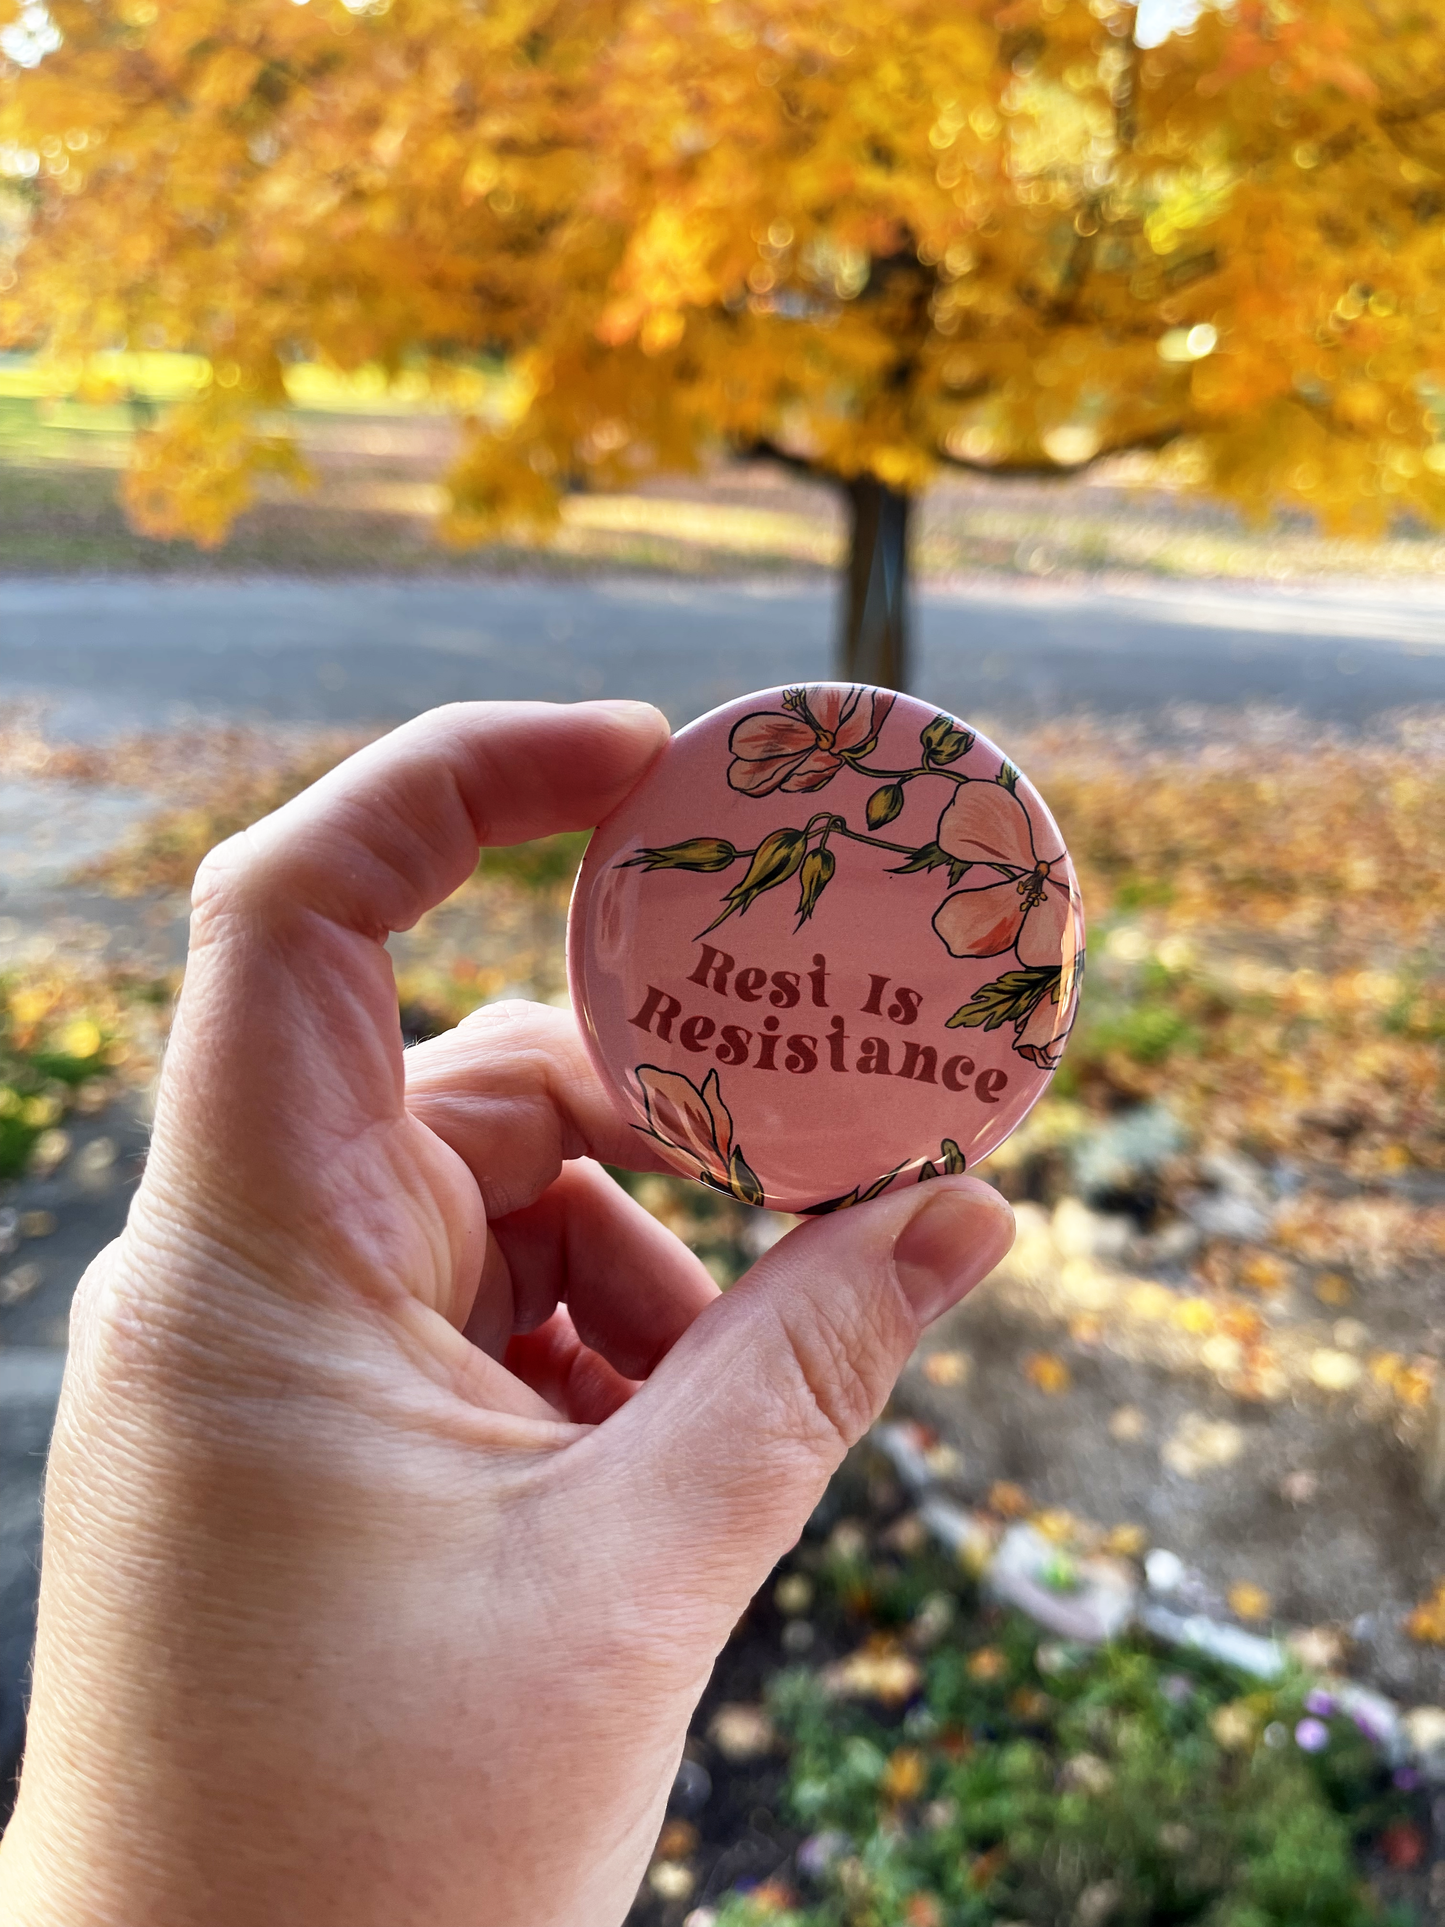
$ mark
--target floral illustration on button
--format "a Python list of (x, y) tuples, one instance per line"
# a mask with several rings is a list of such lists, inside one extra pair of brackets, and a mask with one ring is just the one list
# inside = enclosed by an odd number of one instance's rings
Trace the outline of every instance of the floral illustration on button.
[(835, 685), (786, 691), (781, 711), (757, 712), (742, 719), (732, 731), (729, 745), (733, 760), (727, 777), (731, 787), (756, 798), (780, 790), (788, 792), (813, 791), (825, 785), (842, 767), (871, 753), (894, 700), (892, 693), (858, 686)]
[[(878, 1197), (892, 1185), (906, 1167), (901, 1164), (866, 1186), (856, 1186), (848, 1193), (811, 1207), (801, 1215), (811, 1216), (825, 1215)], [(946, 1137), (941, 1143), (937, 1161), (925, 1157), (919, 1168), (917, 1181), (922, 1182), (944, 1175), (963, 1175), (966, 1169), (965, 1155), (956, 1140)]]
[[(1056, 1069), (1075, 1015), (1085, 959), (1066, 854), (1053, 827), (1018, 794), (1019, 772), (1004, 759), (992, 779), (952, 768), (974, 747), (976, 735), (946, 714), (937, 714), (919, 733), (916, 758), (899, 769), (879, 765), (893, 695), (861, 686), (826, 685), (786, 690), (779, 708), (753, 712), (736, 722), (729, 737), (728, 785), (751, 798), (820, 791), (846, 770), (875, 782), (858, 824), (836, 809), (819, 811), (800, 824), (772, 828), (750, 849), (707, 835), (636, 852), (620, 866), (722, 873), (743, 862), (747, 866), (739, 880), (722, 893), (718, 915), (700, 935), (746, 913), (760, 897), (797, 879), (797, 928), (809, 921), (850, 845), (901, 857), (892, 874), (923, 877), (942, 870), (949, 888), (930, 919), (938, 940), (958, 960), (1010, 959), (1017, 965), (982, 986), (947, 1020), (948, 1028), (1014, 1026), (1013, 1051), (1044, 1070)], [(909, 786), (922, 780), (951, 785), (931, 840), (915, 847), (880, 835), (902, 812)]]
[(645, 1133), (699, 1166), (694, 1175), (704, 1183), (753, 1206), (765, 1203), (764, 1189), (734, 1141), (733, 1117), (722, 1099), (718, 1072), (712, 1069), (700, 1087), (680, 1073), (642, 1064), (633, 1071), (641, 1091), (648, 1122)]

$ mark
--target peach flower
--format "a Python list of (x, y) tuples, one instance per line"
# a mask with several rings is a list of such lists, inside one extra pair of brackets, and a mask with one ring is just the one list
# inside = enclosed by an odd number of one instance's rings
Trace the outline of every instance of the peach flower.
[(1043, 996), (1024, 1020), (1015, 1026), (1016, 1037), (1014, 1050), (1042, 1069), (1053, 1070), (1059, 1064), (1072, 1023), (1074, 999), (1071, 992), (1063, 995), (1064, 983), (1063, 978)]
[(870, 753), (894, 700), (892, 693), (860, 686), (824, 685), (786, 691), (781, 711), (756, 712), (741, 719), (733, 728), (729, 744), (734, 759), (728, 772), (729, 785), (747, 795), (761, 797), (779, 790), (787, 792), (812, 791), (823, 787), (849, 759)]
[(959, 890), (942, 902), (932, 924), (951, 954), (961, 958), (991, 957), (1012, 949), (1025, 967), (1057, 966), (1073, 953), (1073, 909), (1066, 859), (1053, 831), (1033, 822), (1023, 802), (1003, 783), (972, 781), (961, 785), (941, 816), (936, 839), (940, 850), (957, 861), (1005, 872), (1000, 880)]
[(697, 1164), (700, 1180), (751, 1205), (763, 1202), (762, 1186), (733, 1141), (733, 1120), (720, 1095), (720, 1083), (716, 1069), (709, 1072), (700, 1089), (682, 1074), (644, 1064), (634, 1071), (643, 1096), (651, 1135)]

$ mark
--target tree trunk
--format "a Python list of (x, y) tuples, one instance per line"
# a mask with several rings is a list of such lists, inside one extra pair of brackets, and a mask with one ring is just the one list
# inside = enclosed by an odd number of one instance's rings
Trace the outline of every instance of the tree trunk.
[(910, 670), (910, 634), (908, 528), (911, 497), (866, 474), (843, 483), (850, 504), (850, 550), (847, 578), (847, 596), (841, 639), (839, 672), (840, 678), (904, 692), (908, 686)]

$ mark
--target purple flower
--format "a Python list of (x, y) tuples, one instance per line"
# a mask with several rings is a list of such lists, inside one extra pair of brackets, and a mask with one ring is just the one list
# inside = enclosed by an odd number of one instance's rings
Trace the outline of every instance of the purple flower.
[(1305, 1707), (1308, 1713), (1323, 1718), (1327, 1718), (1336, 1711), (1336, 1701), (1332, 1695), (1316, 1687), (1308, 1693), (1305, 1700)]
[(1307, 1717), (1301, 1720), (1296, 1727), (1294, 1736), (1297, 1744), (1302, 1750), (1312, 1753), (1320, 1752), (1329, 1745), (1329, 1730), (1319, 1719)]
[(812, 1836), (802, 1842), (796, 1853), (796, 1863), (799, 1870), (806, 1878), (816, 1881), (823, 1879), (834, 1864), (850, 1850), (852, 1844), (848, 1836), (837, 1830), (828, 1830)]
[(1415, 1768), (1403, 1766), (1393, 1772), (1392, 1783), (1399, 1791), (1410, 1792), (1418, 1790), (1422, 1783), (1422, 1776)]

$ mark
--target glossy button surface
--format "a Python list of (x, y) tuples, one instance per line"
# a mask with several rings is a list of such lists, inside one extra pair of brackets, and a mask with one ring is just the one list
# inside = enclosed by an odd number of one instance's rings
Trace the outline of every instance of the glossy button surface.
[(919, 700), (854, 685), (824, 684), (759, 692), (712, 712), (679, 732), (639, 786), (594, 834), (577, 881), (568, 925), (571, 998), (595, 1063), (620, 1110), (675, 1169), (748, 1202), (797, 1213), (836, 1207), (941, 1173), (974, 1167), (1016, 1127), (1050, 1080), (1073, 1019), (1083, 958), (1083, 916), (1073, 867), (1042, 797), (990, 740)]

